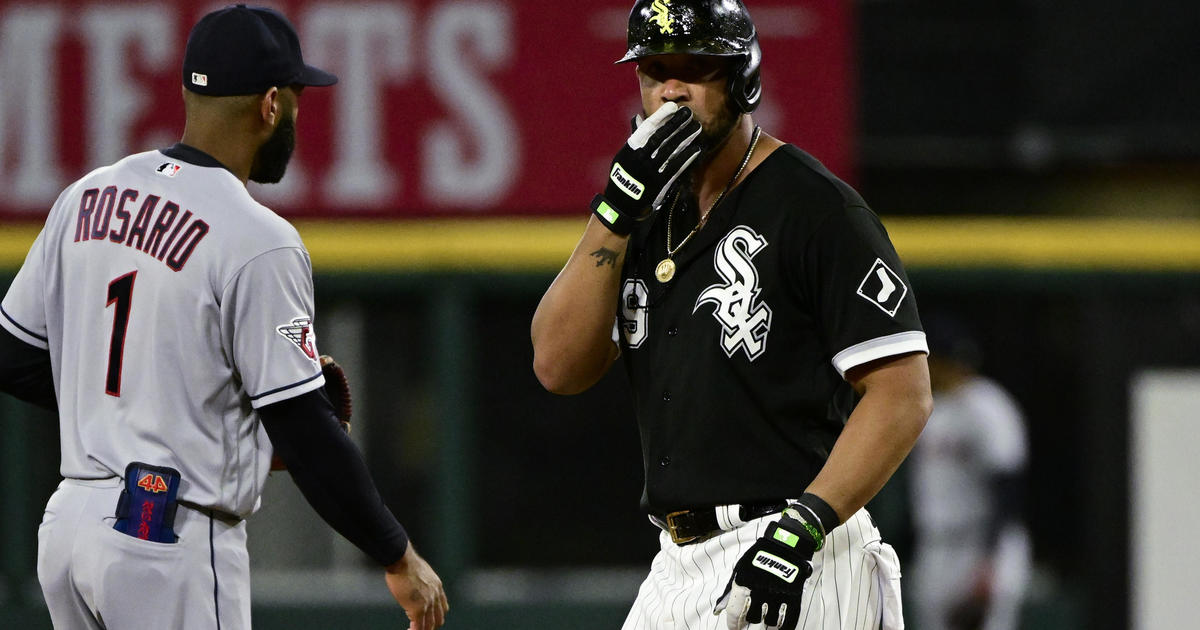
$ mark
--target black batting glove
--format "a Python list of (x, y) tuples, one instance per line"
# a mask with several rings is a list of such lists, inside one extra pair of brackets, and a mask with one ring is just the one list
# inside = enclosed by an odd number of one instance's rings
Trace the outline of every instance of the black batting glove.
[(785, 515), (777, 522), (771, 523), (765, 533), (738, 561), (727, 585), (714, 610), (714, 614), (726, 613), (726, 627), (730, 630), (741, 630), (751, 624), (763, 623), (769, 628), (784, 630), (796, 630), (800, 614), (804, 582), (812, 573), (811, 557), (818, 548), (818, 542), (799, 520)]
[(701, 126), (689, 109), (669, 101), (651, 116), (640, 123), (615, 157), (610, 168), (609, 181), (604, 192), (593, 199), (591, 209), (603, 224), (616, 234), (626, 235), (631, 232), (635, 223), (648, 217), (654, 208), (659, 206), (672, 185), (699, 157), (701, 149), (697, 140), (701, 132)]

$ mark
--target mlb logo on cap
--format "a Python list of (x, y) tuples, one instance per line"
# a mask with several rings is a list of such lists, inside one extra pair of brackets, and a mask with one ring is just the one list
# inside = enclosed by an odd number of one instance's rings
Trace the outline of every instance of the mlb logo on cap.
[(193, 85), (200, 86), (208, 86), (208, 78), (206, 74), (194, 72), (191, 75), (191, 81)]

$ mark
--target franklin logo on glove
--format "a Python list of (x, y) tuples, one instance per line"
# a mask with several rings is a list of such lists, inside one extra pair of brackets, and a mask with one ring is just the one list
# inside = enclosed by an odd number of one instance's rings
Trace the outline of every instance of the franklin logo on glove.
[(614, 163), (610, 176), (612, 181), (623, 187), (629, 196), (636, 200), (641, 199), (645, 189), (643, 185), (624, 171), (619, 163)]
[(798, 570), (797, 566), (765, 551), (759, 551), (753, 560), (753, 564), (760, 568), (776, 575), (788, 583), (794, 582)]

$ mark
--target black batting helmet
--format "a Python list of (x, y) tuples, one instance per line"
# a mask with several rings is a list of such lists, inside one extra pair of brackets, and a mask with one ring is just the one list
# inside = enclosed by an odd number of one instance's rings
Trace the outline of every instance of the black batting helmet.
[(730, 102), (741, 112), (750, 113), (758, 106), (762, 92), (760, 71), (761, 53), (754, 24), (742, 0), (638, 0), (630, 13), (627, 35), (628, 43), (627, 53), (615, 63), (624, 63), (659, 54), (694, 54), (740, 58), (733, 71), (729, 85)]

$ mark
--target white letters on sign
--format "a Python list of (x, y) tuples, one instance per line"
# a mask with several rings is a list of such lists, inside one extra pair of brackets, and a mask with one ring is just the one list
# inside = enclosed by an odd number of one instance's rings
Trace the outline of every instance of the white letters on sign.
[(0, 187), (9, 201), (19, 205), (50, 204), (65, 183), (63, 171), (57, 161), (57, 149), (60, 141), (57, 80), (57, 46), (62, 35), (63, 23), (62, 9), (55, 5), (17, 5), (0, 14), (0, 143)]
[(131, 6), (105, 4), (93, 5), (83, 10), (78, 28), (85, 45), (84, 85), (87, 96), (83, 109), (91, 122), (85, 126), (86, 168), (114, 162), (134, 150), (139, 151), (152, 147), (132, 146), (132, 126), (152, 101), (152, 95), (146, 86), (134, 79), (137, 70), (180, 74), (175, 66), (177, 52), (174, 40), (177, 29), (176, 16), (159, 4)]
[[(300, 32), (306, 61), (338, 74), (340, 83), (329, 95), (328, 146), (303, 148), (292, 160), (284, 186), (255, 187), (254, 194), (270, 204), (353, 209), (393, 207), (403, 199), (421, 206), (484, 208), (501, 203), (516, 183), (522, 151), (517, 122), (493, 76), (515, 64), (516, 48), (512, 2), (486, 1), (441, 0), (418, 8), (411, 1), (325, 2), (294, 2), (286, 12)], [(154, 107), (181, 107), (178, 90), (162, 91), (165, 78), (180, 82), (180, 61), (188, 30), (184, 22), (201, 14), (183, 10), (183, 3), (142, 2), (117, 4), (96, 0), (69, 9), (51, 0), (0, 3), (0, 188), (5, 192), (0, 207), (43, 214), (65, 185), (85, 172), (133, 152), (166, 146), (177, 140), (181, 131), (154, 114)], [(430, 107), (399, 111), (389, 110), (388, 91), (408, 89), (430, 95)], [(406, 128), (403, 150), (389, 150), (389, 129)], [(65, 51), (78, 51), (82, 64), (62, 63)], [(320, 164), (304, 164), (305, 156), (322, 155)], [(64, 85), (74, 86), (70, 94), (59, 94)], [(414, 173), (410, 183), (400, 173)]]
[(334, 105), (331, 122), (334, 132), (333, 161), (324, 181), (324, 192), (328, 199), (338, 200), (334, 207), (343, 203), (376, 206), (390, 201), (399, 189), (401, 179), (396, 168), (388, 167), (383, 158), (385, 143), (381, 141), (387, 120), (387, 110), (383, 95), (383, 85), (402, 83), (410, 79), (416, 63), (414, 56), (414, 16), (407, 4), (392, 2), (363, 4), (324, 4), (316, 6), (307, 13), (302, 27), (306, 58), (311, 58), (311, 63), (337, 74), (340, 81), (333, 91)]
[[(458, 116), (457, 124), (446, 121), (435, 124), (424, 136), (422, 168), (425, 192), (429, 199), (438, 203), (482, 207), (504, 194), (513, 183), (520, 157), (520, 140), (513, 119), (504, 104), (479, 71), (503, 67), (510, 59), (513, 46), (509, 10), (506, 5), (482, 2), (456, 2), (440, 4), (431, 19), (427, 40), (431, 69), (430, 84), (446, 108)], [(468, 66), (475, 59), (480, 67)]]

